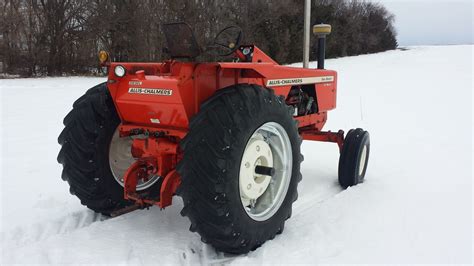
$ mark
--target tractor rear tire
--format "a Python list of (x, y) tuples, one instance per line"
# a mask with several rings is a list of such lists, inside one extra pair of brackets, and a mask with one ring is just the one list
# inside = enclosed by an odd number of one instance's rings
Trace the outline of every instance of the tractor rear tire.
[[(291, 215), (293, 202), (297, 199), (297, 184), (301, 180), (300, 165), (303, 158), (300, 152), (301, 141), (296, 122), (293, 118), (292, 111), (281, 98), (276, 96), (272, 90), (254, 85), (240, 84), (219, 91), (202, 105), (199, 113), (191, 120), (189, 132), (180, 145), (185, 154), (177, 169), (183, 181), (177, 193), (183, 198), (184, 207), (180, 213), (191, 220), (190, 231), (199, 233), (203, 242), (211, 244), (219, 251), (236, 254), (243, 254), (257, 248), (283, 231), (285, 222)], [(262, 210), (269, 206), (274, 207), (260, 216), (250, 213), (270, 189), (270, 184), (259, 198), (254, 198), (252, 207), (246, 207), (242, 198), (242, 165), (248, 165), (243, 161), (250, 142), (258, 130), (266, 125), (280, 131), (279, 135), (268, 134), (263, 140), (276, 144), (279, 136), (284, 136), (286, 157), (287, 163), (280, 160), (286, 179), (282, 176), (280, 184), (286, 184), (287, 190), (278, 197), (265, 201)], [(274, 173), (272, 169), (263, 167), (267, 174)], [(277, 189), (271, 189), (273, 198), (273, 191), (279, 191), (281, 185), (277, 185)], [(273, 150), (273, 154), (277, 154), (279, 150)], [(257, 139), (261, 145), (267, 145)], [(275, 176), (273, 176), (271, 182), (275, 181)], [(276, 163), (274, 169), (278, 169)], [(257, 167), (254, 174), (257, 175)]]
[(350, 130), (347, 134), (339, 160), (338, 179), (341, 187), (345, 188), (356, 185), (363, 182), (364, 180), (368, 164), (370, 148), (370, 137), (368, 132), (360, 128)]
[(63, 120), (65, 127), (57, 140), (62, 146), (57, 159), (63, 166), (62, 179), (68, 182), (70, 186), (70, 193), (77, 196), (82, 204), (96, 212), (109, 216), (113, 212), (132, 204), (123, 198), (123, 188), (112, 175), (109, 163), (109, 146), (113, 135), (120, 121), (108, 90), (106, 84), (102, 83), (90, 89), (73, 104), (73, 109)]

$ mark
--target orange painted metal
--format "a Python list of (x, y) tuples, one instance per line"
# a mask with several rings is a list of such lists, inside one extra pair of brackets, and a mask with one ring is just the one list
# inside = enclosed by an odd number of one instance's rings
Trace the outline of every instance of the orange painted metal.
[(179, 175), (176, 171), (175, 169), (168, 173), (163, 181), (160, 191), (160, 201), (157, 205), (161, 208), (164, 208), (172, 204), (172, 198), (181, 183), (181, 179)]
[[(156, 204), (163, 208), (171, 204), (172, 197), (180, 183), (180, 178), (174, 169), (180, 157), (180, 154), (177, 142), (172, 138), (161, 136), (160, 137), (152, 136), (143, 137), (143, 135), (147, 135), (146, 132), (136, 132), (140, 134), (132, 141), (131, 155), (138, 160), (126, 171), (124, 178), (124, 198), (133, 200), (141, 206)], [(156, 175), (163, 179), (161, 189), (159, 195), (146, 195), (145, 197), (136, 191), (136, 185), (140, 179), (147, 181), (148, 177)], [(124, 134), (132, 135), (131, 131)]]
[[(325, 112), (335, 108), (337, 88), (336, 80), (337, 76), (335, 71), (328, 70), (306, 69), (284, 66), (266, 62), (258, 63), (195, 63), (169, 62), (170, 70), (165, 73), (159, 71), (163, 68), (163, 64), (135, 63), (111, 63), (111, 70), (117, 65), (123, 65), (127, 70), (127, 75), (122, 78), (116, 77), (110, 70), (108, 87), (113, 98), (123, 125), (132, 124), (138, 126), (145, 126), (158, 129), (171, 128), (187, 131), (190, 120), (199, 110), (200, 105), (220, 89), (233, 85), (245, 83), (254, 84), (265, 86), (269, 79), (284, 79), (314, 77), (333, 76), (335, 81), (316, 84), (317, 102), (319, 109), (319, 114), (323, 116)], [(165, 96), (159, 95), (129, 93), (129, 88), (167, 89), (172, 91), (172, 95)], [(326, 120), (319, 116), (313, 116), (302, 119), (308, 124), (319, 124), (317, 128), (322, 128)], [(272, 88), (277, 95), (287, 96), (291, 86), (277, 86)], [(140, 69), (141, 65), (146, 75), (143, 79), (128, 69)]]
[(339, 147), (339, 150), (342, 151), (344, 140), (344, 131), (340, 130), (338, 132), (334, 132), (328, 131), (326, 132), (313, 129), (302, 129), (304, 130), (300, 130), (300, 136), (305, 140), (317, 141), (326, 142), (330, 142), (337, 143)]
[(147, 158), (141, 158), (139, 159), (129, 167), (124, 175), (124, 198), (130, 200), (134, 200), (139, 206), (144, 207), (144, 206), (157, 204), (157, 201), (150, 199), (145, 198), (138, 194), (136, 190), (136, 186), (139, 179), (144, 179), (152, 175), (156, 174), (157, 166), (158, 168), (156, 158), (149, 157)]
[[(269, 80), (319, 78), (323, 80), (314, 83), (316, 97), (317, 113), (294, 117), (298, 121), (302, 138), (308, 140), (337, 142), (342, 148), (343, 134), (326, 132), (321, 131), (327, 119), (327, 111), (336, 108), (337, 80), (337, 73), (331, 70), (309, 69), (279, 65), (254, 45), (252, 62), (232, 62), (208, 63), (168, 61), (157, 63), (125, 63), (113, 62), (109, 64), (108, 87), (121, 121), (120, 136), (141, 135), (148, 136), (145, 140), (136, 138), (133, 143), (131, 152), (138, 161), (128, 169), (125, 178), (125, 198), (134, 200), (140, 204), (155, 204), (163, 208), (171, 204), (171, 199), (180, 183), (180, 179), (174, 168), (182, 156), (178, 144), (187, 134), (192, 117), (198, 113), (201, 105), (218, 90), (237, 84), (254, 84), (273, 89), (276, 95), (286, 98), (293, 84), (277, 86), (269, 84)], [(164, 178), (161, 189), (159, 201), (143, 198), (134, 188), (139, 178), (143, 178), (147, 174), (156, 174)], [(119, 77), (114, 74), (114, 68), (120, 64), (126, 69), (125, 77)], [(245, 57), (241, 51), (237, 50), (234, 57), (241, 59)], [(326, 82), (323, 77), (332, 77)]]

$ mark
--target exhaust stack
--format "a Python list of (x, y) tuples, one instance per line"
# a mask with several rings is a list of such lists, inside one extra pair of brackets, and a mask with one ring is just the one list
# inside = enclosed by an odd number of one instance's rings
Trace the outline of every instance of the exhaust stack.
[(318, 65), (317, 69), (324, 69), (325, 53), (326, 36), (330, 34), (331, 32), (331, 25), (327, 24), (318, 24), (313, 26), (313, 34), (317, 36), (318, 40), (318, 59), (317, 57)]

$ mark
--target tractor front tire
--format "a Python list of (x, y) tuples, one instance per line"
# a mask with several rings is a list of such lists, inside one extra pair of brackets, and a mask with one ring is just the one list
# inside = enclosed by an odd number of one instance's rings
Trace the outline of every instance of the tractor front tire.
[(360, 128), (353, 129), (348, 132), (345, 138), (339, 161), (338, 178), (341, 187), (345, 188), (356, 185), (363, 182), (364, 180), (368, 164), (370, 149), (370, 137), (368, 132)]
[(202, 105), (199, 113), (191, 120), (189, 133), (181, 143), (184, 155), (177, 168), (183, 181), (177, 193), (183, 198), (184, 207), (180, 213), (191, 220), (190, 231), (199, 233), (203, 242), (210, 244), (220, 251), (236, 254), (246, 253), (257, 248), (283, 231), (285, 222), (291, 215), (293, 202), (297, 199), (297, 184), (301, 180), (300, 165), (303, 158), (300, 152), (301, 141), (296, 122), (292, 116), (292, 111), (281, 98), (276, 96), (272, 90), (254, 85), (240, 84), (219, 91)]
[(102, 83), (88, 90), (84, 95), (74, 102), (73, 109), (63, 120), (65, 127), (58, 138), (58, 141), (62, 146), (57, 159), (63, 166), (62, 179), (68, 182), (70, 187), (70, 193), (77, 196), (82, 204), (96, 212), (108, 215), (115, 211), (131, 204), (123, 198), (123, 188), (114, 178), (109, 165), (109, 147), (112, 137), (118, 126), (120, 121), (108, 90), (106, 84)]

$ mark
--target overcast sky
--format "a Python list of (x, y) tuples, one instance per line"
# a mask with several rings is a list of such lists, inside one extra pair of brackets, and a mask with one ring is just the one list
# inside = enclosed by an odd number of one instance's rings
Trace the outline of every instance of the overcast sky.
[(390, 11), (396, 16), (395, 24), (398, 34), (398, 41), (400, 46), (409, 45), (438, 44), (473, 44), (473, 22), (473, 16), (474, 0), (414, 0), (410, 1), (404, 0), (371, 0), (374, 2), (380, 2)]

